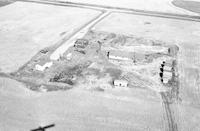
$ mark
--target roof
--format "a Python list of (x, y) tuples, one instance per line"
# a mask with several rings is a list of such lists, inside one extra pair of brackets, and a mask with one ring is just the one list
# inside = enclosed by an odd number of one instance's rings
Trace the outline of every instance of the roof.
[(128, 81), (127, 80), (117, 79), (113, 81), (115, 82), (113, 83), (121, 83), (128, 84)]
[(170, 72), (164, 71), (163, 74), (163, 78), (166, 78), (171, 79), (172, 77), (172, 72)]
[(166, 71), (172, 72), (170, 71), (172, 71), (172, 67), (170, 66), (165, 66), (162, 68)]
[(131, 52), (120, 51), (114, 50), (110, 50), (109, 52), (109, 56), (115, 56), (127, 58), (133, 58), (133, 53)]

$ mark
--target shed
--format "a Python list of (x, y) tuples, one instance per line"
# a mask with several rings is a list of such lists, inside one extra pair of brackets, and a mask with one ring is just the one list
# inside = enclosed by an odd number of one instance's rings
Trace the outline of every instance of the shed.
[(117, 79), (113, 81), (115, 82), (113, 83), (115, 87), (128, 87), (128, 81), (126, 80)]
[(48, 68), (50, 68), (53, 64), (53, 62), (48, 62), (46, 63), (42, 66), (38, 64), (36, 66), (35, 64), (35, 69), (39, 71), (43, 71)]
[(162, 81), (165, 85), (166, 84), (169, 82), (169, 79), (163, 78), (162, 77)]
[(66, 57), (67, 57), (67, 60), (71, 60), (72, 56), (72, 53), (68, 53)]

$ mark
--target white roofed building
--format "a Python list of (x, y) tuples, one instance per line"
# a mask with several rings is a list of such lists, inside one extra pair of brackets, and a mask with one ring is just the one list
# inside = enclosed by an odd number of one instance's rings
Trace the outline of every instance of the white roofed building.
[(128, 87), (128, 81), (126, 80), (117, 79), (113, 81), (115, 82), (113, 83), (115, 87)]
[(35, 64), (35, 69), (39, 71), (43, 71), (48, 68), (50, 68), (53, 64), (53, 62), (48, 62), (43, 65), (42, 66), (38, 64), (36, 66)]

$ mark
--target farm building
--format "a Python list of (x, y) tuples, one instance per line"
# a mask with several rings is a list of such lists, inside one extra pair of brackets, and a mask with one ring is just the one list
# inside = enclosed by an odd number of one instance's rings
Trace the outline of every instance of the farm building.
[(165, 65), (163, 68), (164, 72), (165, 71), (171, 72), (172, 71), (172, 67), (170, 66)]
[(66, 57), (67, 57), (67, 60), (71, 60), (72, 56), (72, 53), (68, 53)]
[(36, 66), (35, 64), (35, 69), (39, 71), (43, 71), (48, 68), (50, 68), (53, 64), (53, 62), (48, 62), (46, 63), (42, 66), (38, 64)]
[(133, 54), (128, 52), (120, 51), (118, 51), (112, 50), (108, 52), (107, 55), (109, 59), (111, 59), (123, 61), (127, 61), (132, 60), (133, 56)]
[(171, 80), (173, 76), (172, 73), (173, 72), (164, 71), (163, 74), (163, 83), (166, 84)]
[(90, 42), (86, 39), (77, 39), (74, 45), (74, 47), (79, 48), (85, 48), (89, 43)]
[(145, 54), (138, 53), (132, 52), (128, 52), (120, 51), (110, 50), (112, 51), (108, 51), (107, 55), (109, 59), (117, 60), (122, 61), (133, 61), (135, 63), (139, 61), (141, 61), (145, 60)]
[(126, 80), (119, 80), (117, 79), (116, 81), (115, 79), (113, 83), (115, 87), (128, 87), (128, 81)]

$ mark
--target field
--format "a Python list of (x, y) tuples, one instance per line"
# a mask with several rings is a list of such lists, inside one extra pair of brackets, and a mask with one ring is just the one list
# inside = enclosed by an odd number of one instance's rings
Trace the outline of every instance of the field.
[[(98, 31), (102, 31), (116, 33), (127, 34), (131, 36), (135, 36), (143, 38), (146, 38), (163, 41), (167, 43), (175, 43), (179, 46), (180, 50), (178, 57), (179, 72), (180, 82), (179, 90), (178, 94), (180, 99), (180, 104), (173, 104), (170, 106), (172, 111), (174, 111), (174, 116), (177, 123), (178, 129), (187, 131), (188, 130), (199, 130), (200, 128), (197, 124), (200, 120), (200, 116), (196, 114), (198, 114), (200, 99), (199, 95), (200, 93), (200, 74), (199, 65), (200, 67), (199, 59), (200, 61), (199, 52), (200, 48), (199, 44), (200, 38), (199, 40), (200, 31), (198, 28), (200, 25), (198, 22), (193, 22), (177, 20), (161, 18), (140, 16), (128, 14), (118, 14), (116, 13), (112, 14), (93, 28), (93, 30)], [(189, 117), (193, 116), (195, 115), (194, 119), (190, 120)], [(189, 126), (185, 126), (186, 123), (190, 123)]]
[[(147, 0), (149, 1), (143, 0), (118, 0), (117, 2), (114, 0), (94, 0), (68, 0), (68, 2), (82, 3), (87, 4), (101, 5), (105, 6), (118, 7), (124, 8), (135, 9), (149, 11), (154, 11), (168, 13), (172, 13), (186, 15), (198, 15), (198, 14), (184, 9), (178, 8), (171, 3), (174, 0)], [(54, 0), (57, 1), (67, 1), (65, 0)]]
[(25, 131), (44, 125), (48, 124), (55, 123), (55, 127), (49, 130), (53, 131), (72, 130), (80, 131), (97, 130), (109, 130), (113, 131), (118, 130), (135, 130), (142, 131), (146, 130), (153, 131), (162, 131), (164, 124), (163, 117), (161, 105), (159, 101), (159, 97), (156, 93), (149, 91), (137, 89), (133, 90), (121, 90), (117, 89), (113, 90), (108, 90), (105, 92), (91, 91), (87, 90), (83, 90), (75, 88), (66, 92), (60, 92), (62, 91), (47, 93), (39, 93), (33, 92), (25, 88), (23, 84), (10, 79), (4, 78), (0, 78), (0, 100), (0, 116), (1, 114), (0, 123), (0, 130), (5, 131)]
[(44, 48), (57, 44), (58, 41), (69, 36), (101, 13), (100, 11), (79, 8), (48, 5), (39, 4), (26, 2), (17, 2), (0, 8), (0, 44), (1, 42), (0, 51), (0, 72), (13, 72), (22, 66), (28, 61), (39, 51)]
[(198, 0), (194, 1), (196, 0), (191, 0), (193, 1), (189, 0), (185, 1), (187, 0), (175, 0), (171, 2), (173, 3), (173, 4), (178, 7), (191, 11), (196, 13), (200, 13), (200, 1)]
[(156, 40), (160, 40), (171, 43), (177, 43), (177, 44), (186, 42), (191, 43), (198, 43), (200, 40), (200, 28), (199, 30), (200, 23), (196, 22), (184, 21), (179, 20), (162, 18), (146, 16), (142, 16), (129, 14), (119, 13), (112, 13), (112, 14), (96, 25), (93, 29), (94, 30), (98, 31), (102, 31), (114, 33), (119, 33), (127, 35), (137, 36), (138, 37), (151, 38)]

